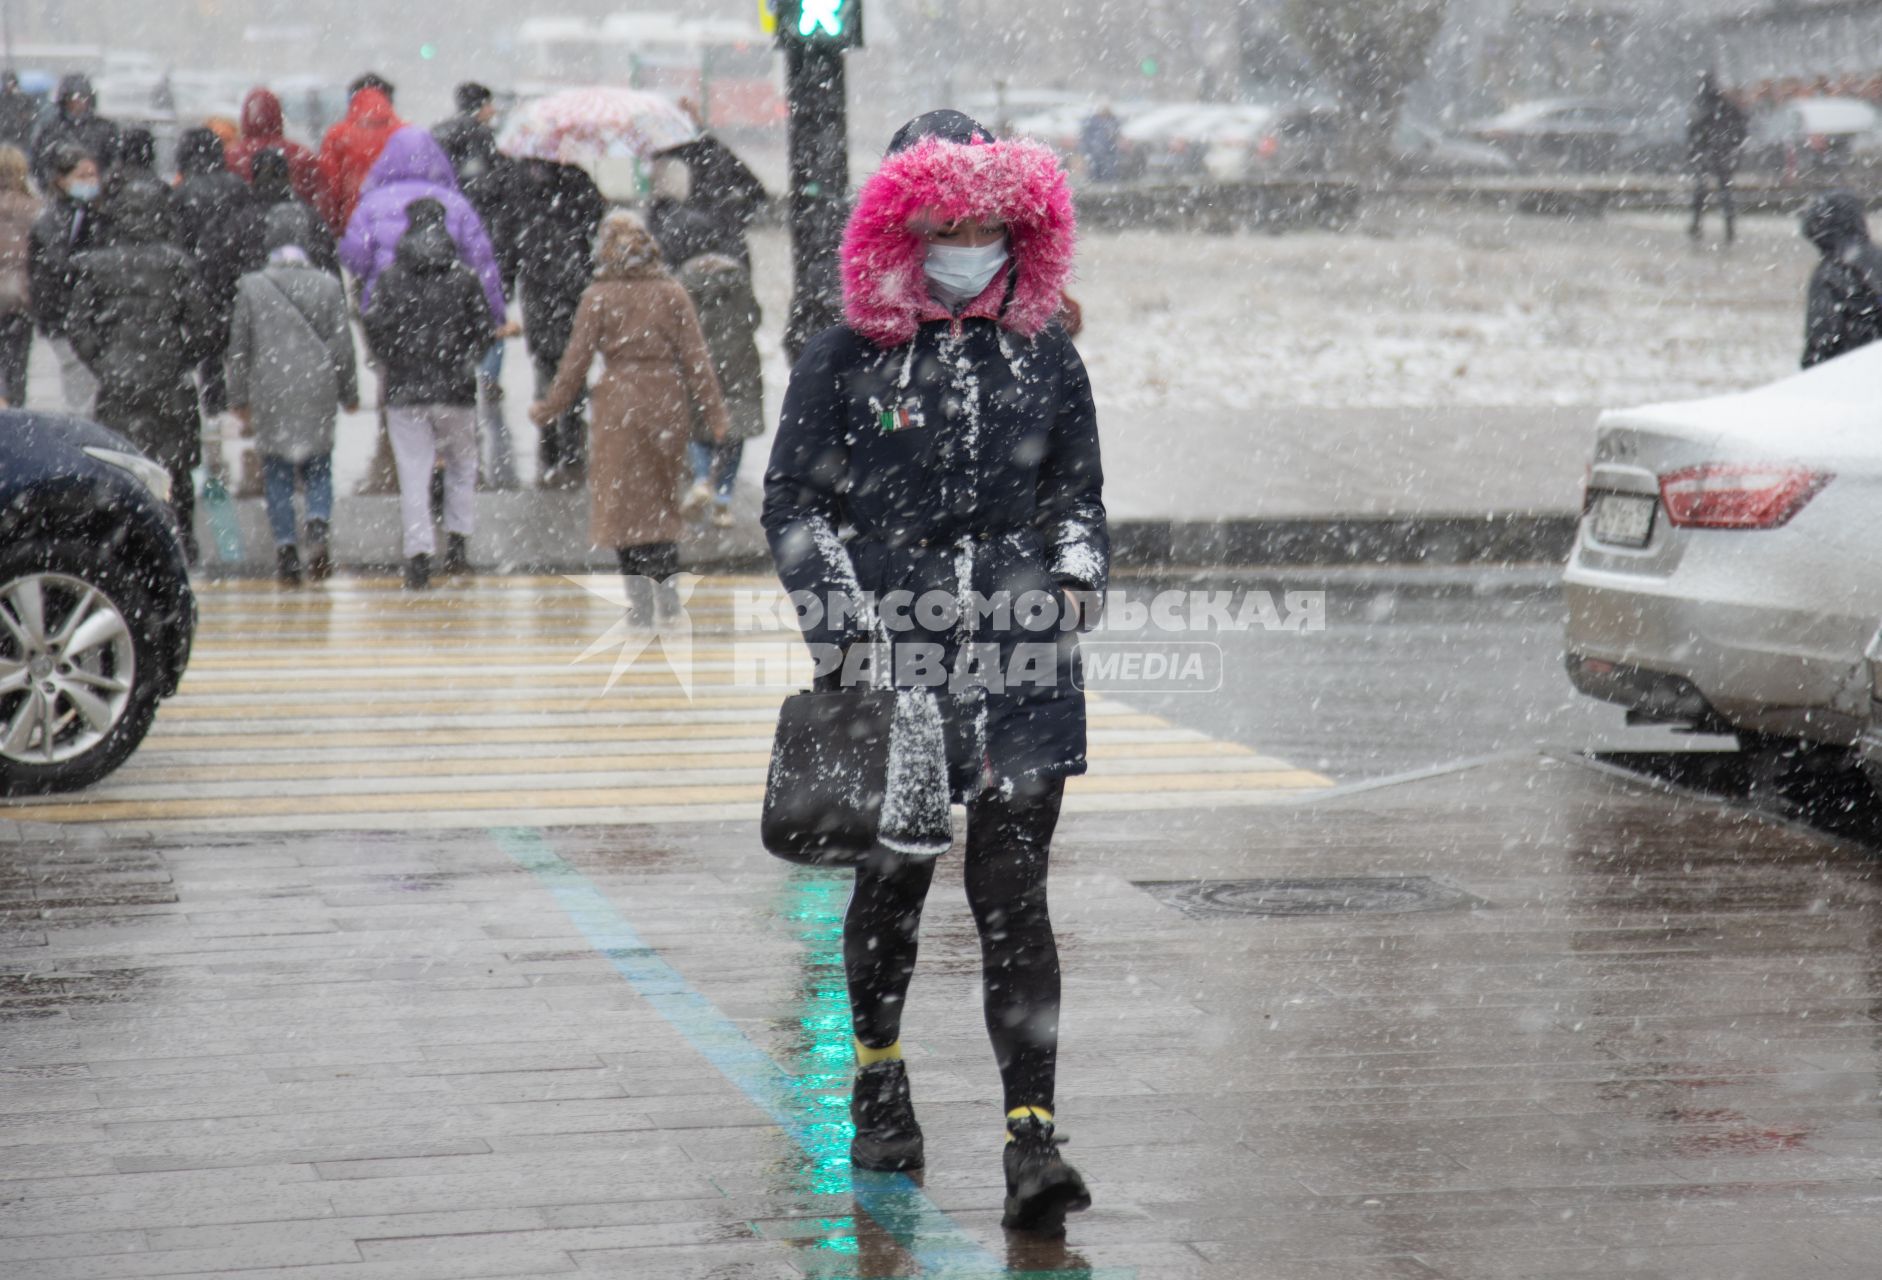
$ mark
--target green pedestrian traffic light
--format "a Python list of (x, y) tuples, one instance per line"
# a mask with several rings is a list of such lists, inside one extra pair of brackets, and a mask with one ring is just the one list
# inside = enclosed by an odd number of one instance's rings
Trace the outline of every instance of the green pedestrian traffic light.
[(785, 42), (841, 49), (860, 46), (862, 42), (862, 0), (773, 0), (778, 40)]

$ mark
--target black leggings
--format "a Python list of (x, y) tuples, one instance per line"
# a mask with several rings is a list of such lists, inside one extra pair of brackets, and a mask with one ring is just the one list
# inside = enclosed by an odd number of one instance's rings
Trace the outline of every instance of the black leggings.
[[(1029, 1105), (1052, 1109), (1060, 1001), (1060, 968), (1047, 903), (1048, 847), (1060, 813), (1063, 779), (1034, 784), (1005, 800), (993, 794), (970, 803), (963, 879), (981, 940), (985, 1019), (1002, 1079), (1006, 1110)], [(844, 955), (855, 1035), (866, 1047), (883, 1048), (899, 1040), (901, 1015), (916, 961), (921, 912), (934, 875), (935, 858), (908, 858), (884, 867), (859, 867), (844, 926)]]

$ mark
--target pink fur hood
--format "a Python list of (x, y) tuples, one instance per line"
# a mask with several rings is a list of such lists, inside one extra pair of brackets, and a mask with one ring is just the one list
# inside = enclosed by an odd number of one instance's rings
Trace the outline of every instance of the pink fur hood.
[(931, 137), (887, 158), (860, 190), (843, 239), (842, 262), (846, 322), (855, 331), (882, 347), (899, 346), (912, 340), (930, 304), (924, 266), (927, 246), (912, 226), (918, 220), (943, 223), (966, 217), (1006, 222), (1015, 280), (1011, 301), (1000, 318), (1001, 326), (1027, 339), (1038, 335), (1061, 309), (1063, 291), (1071, 276), (1076, 234), (1074, 203), (1069, 185), (1053, 151), (1041, 144), (1020, 140), (962, 144)]

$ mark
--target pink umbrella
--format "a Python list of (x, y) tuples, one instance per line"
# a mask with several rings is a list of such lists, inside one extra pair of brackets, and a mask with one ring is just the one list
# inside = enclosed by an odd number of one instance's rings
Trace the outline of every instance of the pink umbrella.
[(522, 103), (513, 110), (502, 131), (498, 145), (503, 152), (517, 158), (549, 160), (593, 170), (603, 161), (645, 160), (659, 152), (694, 140), (699, 134), (698, 125), (675, 101), (654, 93), (622, 88), (597, 87), (566, 90)]

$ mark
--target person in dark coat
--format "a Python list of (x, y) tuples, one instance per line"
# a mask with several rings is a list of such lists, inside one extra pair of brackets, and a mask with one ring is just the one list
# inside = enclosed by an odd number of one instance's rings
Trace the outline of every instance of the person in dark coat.
[(108, 238), (116, 207), (121, 199), (127, 199), (136, 217), (156, 203), (167, 208), (166, 222), (174, 243), (181, 247), (182, 230), (177, 211), (175, 190), (156, 173), (156, 142), (150, 130), (138, 127), (124, 130), (120, 136), (117, 162), (104, 171), (103, 186), (97, 207), (101, 235)]
[[(890, 775), (874, 856), (859, 869), (844, 926), (845, 961), (859, 1065), (852, 1101), (854, 1167), (903, 1170), (922, 1164), (922, 1142), (899, 1049), (901, 1011), (913, 968), (919, 918), (938, 854), (950, 847), (949, 798), (967, 805), (966, 889), (982, 938), (987, 1022), (1006, 1095), (1006, 1226), (1051, 1232), (1090, 1197), (1052, 1140), (1060, 972), (1046, 902), (1045, 871), (1066, 777), (1086, 770), (1085, 702), (1076, 681), (1076, 634), (1107, 579), (1109, 550), (1095, 409), (1083, 363), (1056, 319), (1073, 258), (1074, 218), (1070, 187), (1051, 150), (1030, 141), (998, 141), (969, 118), (948, 110), (919, 118), (899, 131), (881, 167), (859, 190), (841, 251), (845, 323), (813, 337), (794, 367), (765, 481), (763, 524), (783, 585), (817, 600), (805, 630), (823, 682), (869, 683), (869, 658), (889, 648), (879, 676), (896, 688)], [(885, 607), (877, 621), (867, 602), (893, 592), (954, 604), (956, 612)]]
[(1803, 367), (1808, 368), (1882, 337), (1882, 250), (1870, 239), (1862, 196), (1847, 190), (1837, 190), (1815, 198), (1804, 212), (1801, 231), (1823, 255), (1809, 283)]
[(762, 211), (767, 197), (763, 185), (741, 159), (714, 136), (708, 135), (658, 154), (654, 164), (655, 197), (648, 211), (648, 224), (667, 259), (674, 267), (704, 252), (731, 257), (749, 270), (750, 256), (746, 230)]
[(516, 163), (499, 151), (491, 124), (497, 113), (491, 89), (473, 81), (459, 85), (455, 93), (457, 112), (431, 129), (432, 137), (443, 150), (456, 174), (459, 189), (480, 215), (501, 269), (507, 295), (515, 288)]
[(74, 258), (75, 278), (66, 323), (71, 343), (99, 381), (96, 420), (121, 432), (172, 473), (172, 501), (188, 554), (194, 563), (192, 470), (201, 457), (201, 419), (192, 372), (218, 341), (209, 304), (193, 261), (176, 243), (173, 207), (140, 184), (120, 189), (102, 247), (90, 249)]
[[(514, 298), (516, 286), (517, 226), (518, 207), (516, 162), (499, 152), (491, 123), (497, 114), (492, 91), (482, 84), (467, 81), (456, 88), (457, 113), (432, 129), (433, 138), (444, 151), (456, 174), (460, 189), (481, 217), (498, 263), (506, 298)], [(501, 342), (493, 344), (479, 371), (480, 416), (490, 449), (489, 480), (495, 489), (517, 488), (513, 448), (504, 409), (501, 377), (504, 348)]]
[[(225, 293), (232, 297), (236, 281), (243, 275), (263, 268), (267, 256), (266, 225), (273, 210), (285, 206), (312, 210), (313, 206), (300, 197), (292, 183), (292, 162), (282, 151), (264, 150), (252, 157), (250, 198), (234, 205), (210, 222), (203, 234), (198, 254), (208, 288), (218, 297)], [(335, 241), (322, 220), (298, 232), (296, 242), (314, 267), (337, 277), (341, 273)]]
[(1101, 104), (1097, 110), (1082, 123), (1080, 135), (1080, 148), (1086, 160), (1088, 174), (1093, 181), (1114, 182), (1118, 179), (1122, 124), (1109, 104)]
[(1695, 240), (1700, 238), (1709, 189), (1716, 187), (1724, 221), (1726, 244), (1732, 243), (1735, 233), (1735, 212), (1731, 184), (1748, 132), (1747, 114), (1718, 86), (1715, 74), (1709, 71), (1704, 74), (1688, 125), (1688, 152), (1694, 180), (1693, 219), (1688, 233)]
[(463, 261), (447, 224), (444, 204), (422, 197), (406, 208), (407, 227), (398, 244), (393, 263), (382, 272), (362, 317), (368, 347), (381, 368), (390, 437), (399, 478), (407, 588), (417, 590), (429, 586), (434, 541), (429, 488), (436, 460), (445, 466), (444, 519), (449, 544), (443, 567), (448, 574), (468, 571), (467, 540), (473, 531), (477, 463), (476, 424), (476, 369), (498, 330), (480, 279)]
[(689, 452), (694, 482), (681, 507), (689, 513), (711, 503), (715, 527), (732, 527), (731, 501), (745, 441), (765, 434), (762, 363), (755, 337), (763, 315), (754, 292), (749, 270), (728, 256), (706, 252), (684, 262), (677, 275), (694, 306), (726, 409), (727, 429), (722, 439), (713, 439), (703, 415), (695, 420)]
[(69, 143), (91, 157), (103, 172), (112, 168), (119, 159), (120, 132), (114, 123), (99, 116), (96, 111), (96, 94), (89, 78), (81, 74), (69, 74), (61, 79), (55, 93), (54, 108), (40, 123), (33, 136), (31, 158), (34, 178), (43, 190), (51, 183), (51, 155), (57, 146)]
[[(575, 166), (531, 159), (520, 166), (517, 271), (524, 330), (534, 370), (538, 397), (549, 391), (570, 338), (580, 301), (594, 274), (593, 245), (607, 205), (591, 176)], [(538, 453), (540, 483), (546, 488), (578, 488), (585, 474), (587, 428), (581, 400), (540, 430)]]
[(204, 232), (210, 224), (237, 206), (248, 203), (252, 192), (247, 184), (227, 168), (224, 145), (214, 131), (205, 127), (194, 127), (183, 132), (178, 141), (177, 156), (179, 179), (175, 192), (181, 247), (193, 254), (200, 253)]
[[(227, 168), (223, 141), (207, 127), (188, 128), (179, 138), (177, 155), (180, 179), (174, 193), (180, 246), (193, 257), (207, 289), (217, 334), (227, 335), (234, 299), (235, 285), (246, 265), (240, 261), (225, 259), (230, 247), (208, 237), (209, 228), (254, 205), (252, 189)], [(199, 368), (203, 412), (214, 417), (228, 411), (228, 397), (224, 363), (227, 343), (221, 340)]]
[(100, 169), (95, 160), (73, 142), (55, 145), (46, 156), (48, 178), (46, 206), (32, 228), (29, 251), (29, 277), (34, 327), (50, 346), (60, 366), (63, 403), (69, 413), (89, 417), (98, 391), (96, 380), (73, 348), (65, 327), (75, 276), (74, 259), (99, 242), (96, 208), (102, 189)]
[(740, 258), (738, 251), (743, 245), (743, 237), (728, 233), (724, 223), (706, 211), (669, 195), (660, 195), (651, 202), (647, 218), (649, 228), (669, 266), (676, 270), (694, 258), (707, 254), (730, 258), (748, 269), (748, 260)]
[(712, 246), (711, 251), (727, 253), (749, 268), (749, 253), (744, 237), (751, 224), (762, 214), (769, 195), (754, 172), (717, 137), (709, 133), (661, 153), (657, 159), (683, 162), (687, 177), (686, 203), (709, 216), (721, 229), (723, 234), (737, 239)]
[(35, 98), (21, 89), (18, 73), (10, 69), (0, 73), (0, 145), (12, 146), (25, 153), (30, 151), (42, 107)]

